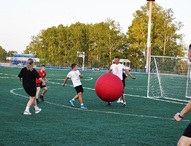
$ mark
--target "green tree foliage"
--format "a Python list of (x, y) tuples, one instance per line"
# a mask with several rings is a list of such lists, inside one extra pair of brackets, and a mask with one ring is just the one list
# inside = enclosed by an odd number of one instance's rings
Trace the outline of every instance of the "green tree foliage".
[(5, 49), (4, 50), (2, 46), (0, 46), (0, 62), (5, 62), (6, 60), (6, 55), (7, 53)]
[(41, 31), (37, 36), (33, 36), (30, 44), (29, 44), (24, 52), (27, 53), (32, 53), (36, 54), (36, 56), (40, 58), (43, 63), (68, 66), (73, 62), (82, 63), (82, 59), (77, 57), (77, 51), (81, 51), (85, 52), (86, 56), (86, 65), (92, 68), (92, 64), (95, 64), (95, 60), (100, 63), (100, 67), (104, 67), (109, 65), (113, 57), (117, 54), (122, 56), (124, 53), (120, 52), (123, 41), (125, 37), (121, 32), (119, 24), (112, 20), (108, 19), (107, 22), (103, 22), (94, 24), (86, 24), (78, 22), (69, 26), (60, 25), (57, 27), (52, 27)]
[(13, 57), (13, 54), (16, 53), (17, 53), (17, 51), (11, 50), (12, 51), (8, 51), (7, 54), (8, 57)]
[[(41, 31), (37, 36), (33, 36), (30, 44), (26, 47), (25, 53), (33, 53), (41, 59), (41, 63), (69, 66), (72, 62), (76, 62), (81, 65), (82, 63), (82, 58), (77, 58), (77, 51), (81, 51), (85, 52), (86, 56), (86, 66), (91, 67), (108, 67), (111, 63), (112, 59), (117, 55), (123, 58), (128, 58), (131, 62), (131, 66), (134, 68), (140, 68), (144, 69), (145, 63), (146, 46), (147, 40), (148, 16), (147, 17), (148, 9), (148, 5), (143, 6), (133, 14), (134, 18), (131, 25), (130, 25), (126, 34), (122, 34), (119, 24), (113, 20), (109, 19), (105, 22), (103, 22), (92, 24), (86, 24), (78, 22), (69, 26), (63, 26), (62, 24), (56, 27), (54, 26), (47, 29)], [(152, 55), (179, 56), (184, 56), (184, 48), (182, 44), (181, 44), (183, 36), (177, 32), (182, 28), (182, 23), (175, 21), (174, 15), (171, 9), (166, 10), (155, 3), (153, 5), (152, 28), (152, 32), (151, 36), (152, 40)]]
[[(184, 35), (178, 34), (178, 32), (181, 28), (183, 26), (181, 22), (176, 22), (174, 16), (172, 9), (164, 9), (155, 3), (153, 4), (152, 21), (152, 31), (151, 38), (152, 48), (151, 53), (152, 55), (165, 56), (184, 56), (184, 48), (182, 44), (181, 44), (183, 36)], [(127, 57), (132, 61), (135, 68), (143, 68), (145, 63), (146, 46), (147, 40), (148, 18), (148, 5), (144, 5), (146, 6), (142, 6), (140, 10), (138, 10), (133, 14), (134, 18), (131, 26), (129, 26), (127, 34), (127, 41), (130, 45), (128, 50), (127, 53)]]

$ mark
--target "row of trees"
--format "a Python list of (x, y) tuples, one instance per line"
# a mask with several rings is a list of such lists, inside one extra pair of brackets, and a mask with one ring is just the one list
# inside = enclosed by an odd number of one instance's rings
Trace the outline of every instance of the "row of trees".
[[(33, 53), (41, 59), (41, 63), (67, 66), (74, 62), (81, 64), (83, 59), (77, 57), (77, 51), (81, 51), (85, 52), (86, 56), (86, 66), (91, 67), (108, 67), (111, 63), (112, 59), (117, 55), (123, 58), (128, 58), (131, 62), (131, 68), (144, 68), (145, 64), (146, 44), (147, 40), (148, 16), (147, 17), (148, 9), (148, 5), (144, 5), (138, 10), (133, 14), (134, 18), (126, 33), (122, 32), (119, 24), (113, 20), (109, 19), (105, 22), (102, 22), (94, 24), (86, 24), (78, 22), (69, 26), (65, 26), (61, 24), (58, 27), (54, 26), (47, 29), (42, 30), (38, 35), (32, 37), (32, 41), (26, 48), (25, 53)], [(153, 13), (152, 32), (151, 36), (152, 40), (152, 54), (162, 56), (160, 55), (171, 56), (183, 56), (185, 49), (183, 43), (182, 44), (183, 35), (178, 33), (183, 26), (181, 22), (175, 21), (174, 14), (172, 9), (164, 9), (160, 6), (155, 3), (153, 6)]]
[(18, 53), (15, 51), (9, 51), (7, 52), (1, 45), (0, 48), (0, 62), (6, 62), (6, 56), (8, 56), (12, 57), (13, 55), (13, 53)]
[(0, 46), (0, 62), (5, 62), (6, 60), (6, 55), (7, 53), (5, 49), (4, 50), (2, 46)]
[(95, 24), (85, 24), (78, 22), (69, 26), (60, 25), (57, 27), (52, 27), (45, 30), (42, 30), (40, 34), (36, 36), (33, 36), (32, 41), (29, 45), (25, 51), (25, 53), (34, 52), (36, 56), (40, 58), (42, 62), (47, 63), (66, 66), (74, 62), (81, 62), (81, 59), (77, 57), (77, 51), (81, 51), (85, 52), (86, 56), (86, 66), (104, 66), (110, 63), (114, 55), (119, 55), (123, 52), (123, 48), (126, 42), (126, 36), (121, 33), (119, 24), (112, 20), (107, 20), (107, 22), (103, 22)]
[[(152, 17), (152, 32), (151, 36), (152, 40), (151, 39), (152, 47), (151, 53), (152, 55), (163, 56), (175, 56), (175, 57), (179, 56), (184, 56), (185, 54), (185, 47), (182, 40), (183, 40), (183, 35), (178, 33), (179, 31), (183, 26), (184, 25), (180, 22), (175, 20), (174, 14), (172, 10), (173, 9), (164, 9), (160, 6), (155, 3), (154, 2)], [(129, 26), (127, 34), (127, 41), (130, 45), (129, 50), (125, 53), (129, 53), (128, 57), (133, 63), (136, 67), (140, 67), (141, 65), (145, 63), (146, 45), (147, 41), (148, 15), (147, 17), (148, 9), (148, 5), (144, 5), (146, 6), (142, 6), (140, 10), (138, 10), (133, 14), (134, 18), (131, 26)]]

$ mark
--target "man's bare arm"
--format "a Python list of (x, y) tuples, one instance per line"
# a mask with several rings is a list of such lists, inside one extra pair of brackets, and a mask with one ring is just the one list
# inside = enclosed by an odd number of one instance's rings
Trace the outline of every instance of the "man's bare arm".
[(191, 111), (191, 100), (182, 110), (180, 113), (183, 117), (184, 116), (189, 112)]
[(45, 83), (43, 79), (41, 78), (38, 79), (42, 82), (42, 85), (45, 85)]
[(178, 122), (182, 121), (183, 117), (189, 112), (191, 111), (191, 100), (182, 110), (180, 113), (176, 113), (174, 116), (174, 120), (176, 120)]
[(125, 71), (127, 75), (128, 75), (133, 79), (135, 80), (137, 78), (135, 77), (126, 69), (123, 71)]
[(83, 78), (83, 75), (80, 74), (79, 77), (82, 78)]
[(66, 77), (62, 85), (62, 86), (66, 86), (65, 85), (67, 82), (69, 78), (67, 77)]
[(191, 100), (182, 110), (180, 113), (176, 113), (174, 117), (175, 120), (179, 122), (182, 121), (183, 117), (189, 112), (191, 111)]
[(111, 73), (112, 71), (112, 69), (110, 69), (109, 68), (108, 73)]
[(48, 81), (48, 80), (45, 76), (44, 79), (47, 83)]

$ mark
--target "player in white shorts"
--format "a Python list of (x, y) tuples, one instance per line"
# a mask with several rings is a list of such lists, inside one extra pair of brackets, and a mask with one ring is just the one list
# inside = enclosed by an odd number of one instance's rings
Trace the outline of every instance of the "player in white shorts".
[[(122, 63), (121, 65), (119, 61), (120, 59), (117, 55), (114, 60), (115, 63), (111, 65), (110, 70), (107, 72), (111, 73), (111, 71), (114, 75), (118, 76), (123, 83), (124, 86), (123, 77), (123, 72), (125, 71), (127, 75), (131, 77), (131, 78), (135, 80), (136, 78), (132, 75), (131, 74), (125, 67)], [(126, 95), (122, 94), (123, 104), (124, 107), (126, 107), (126, 101), (125, 96)], [(110, 101), (108, 104), (109, 105), (111, 105)]]

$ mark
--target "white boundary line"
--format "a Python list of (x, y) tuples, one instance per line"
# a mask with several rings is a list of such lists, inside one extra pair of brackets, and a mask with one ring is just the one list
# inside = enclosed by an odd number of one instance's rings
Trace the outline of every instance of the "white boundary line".
[[(115, 112), (113, 112), (107, 111), (109, 112), (94, 110), (88, 110), (86, 111), (93, 112), (102, 113), (109, 114), (122, 115), (126, 116), (130, 116), (144, 118), (162, 119), (165, 120), (173, 120), (172, 118), (168, 118), (153, 116), (140, 115), (132, 114), (127, 114)], [(148, 99), (155, 100), (163, 102), (178, 104), (181, 104), (186, 105), (186, 103), (183, 103), (169, 100), (165, 100), (157, 98), (156, 99), (152, 98), (147, 98), (149, 97), (137, 95), (125, 94), (127, 96), (135, 97), (144, 98)], [(69, 106), (53, 103), (46, 101), (45, 102), (47, 103), (51, 105), (52, 105), (68, 108), (76, 110), (82, 110), (78, 108), (74, 108)], [(14, 95), (26, 98), (28, 98), (27, 96), (19, 94), (14, 92), (16, 90), (20, 90), (23, 88), (16, 88), (11, 90), (10, 89), (10, 93), (14, 94)], [(10, 76), (15, 77), (15, 75), (8, 74), (4, 73), (0, 73), (2, 75)], [(84, 87), (84, 89), (86, 89), (94, 91), (95, 89), (87, 87)], [(49, 82), (49, 83), (61, 85), (60, 83), (54, 82)], [(93, 78), (89, 77), (90, 79), (88, 80), (93, 80)], [(190, 121), (188, 120), (182, 120), (185, 121)], [(67, 86), (71, 86), (73, 85), (69, 85)]]
[[(169, 99), (166, 100), (163, 98), (164, 99), (160, 98), (150, 98), (145, 96), (135, 95), (130, 94), (126, 94), (124, 95), (129, 96), (143, 98), (154, 100), (155, 100), (163, 102), (171, 103), (185, 105), (188, 103), (184, 103), (187, 101), (181, 102), (179, 102), (173, 101)], [(16, 75), (9, 74), (5, 73), (0, 73), (2, 75), (16, 77)], [(49, 83), (61, 85), (60, 83), (56, 82), (49, 81)], [(84, 89), (92, 90), (96, 90), (95, 89), (87, 87), (84, 87)], [(88, 77), (92, 80), (94, 78)], [(70, 86), (72, 86), (71, 84)]]
[[(47, 101), (44, 102), (51, 105), (52, 105), (66, 108), (74, 110), (82, 111), (87, 112), (92, 112), (104, 114), (111, 114), (125, 116), (135, 117), (142, 118), (158, 119), (163, 120), (169, 120), (173, 121), (174, 120), (173, 118), (169, 118), (154, 116), (143, 115), (133, 114), (129, 114), (116, 112), (108, 111), (92, 110), (83, 110), (79, 108), (76, 108), (69, 106), (58, 104)], [(24, 89), (22, 88), (17, 88), (10, 90), (10, 92), (11, 94), (25, 98), (29, 99), (28, 98), (28, 97), (24, 95), (16, 93), (15, 92), (15, 91)], [(191, 120), (184, 120), (182, 121), (188, 122)]]
[(0, 73), (0, 75), (10, 76), (15, 77), (17, 77), (17, 75), (10, 74), (4, 73)]
[[(129, 94), (125, 94), (123, 95), (134, 97), (144, 98), (152, 100), (157, 100), (158, 101), (170, 103), (177, 104), (186, 105), (187, 103), (178, 102), (170, 100), (166, 100), (157, 98), (149, 98), (145, 96), (135, 95)], [(95, 89), (87, 87), (83, 87), (84, 89), (91, 90), (95, 91)], [(62, 85), (60, 83), (54, 82), (50, 82), (48, 83), (55, 84)], [(66, 86), (71, 86), (72, 88), (72, 85), (68, 85)]]
[[(85, 81), (89, 81), (94, 79), (91, 77), (85, 77), (87, 78), (82, 78), (83, 82), (85, 79)], [(61, 81), (59, 80), (63, 81), (65, 79), (59, 79), (47, 78), (50, 80), (56, 80)]]
[(11, 78), (9, 77), (2, 77), (4, 76), (0, 77), (0, 78), (4, 79), (7, 78)]

